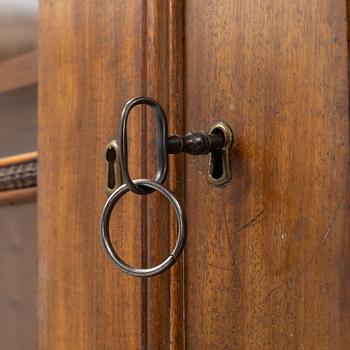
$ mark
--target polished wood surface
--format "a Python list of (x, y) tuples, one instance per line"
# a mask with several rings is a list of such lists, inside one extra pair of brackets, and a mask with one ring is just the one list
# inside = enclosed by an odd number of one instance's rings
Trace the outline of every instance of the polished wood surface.
[[(169, 130), (169, 134), (183, 134), (184, 119), (183, 110), (183, 1), (173, 0), (169, 1), (158, 0), (154, 1), (147, 1), (145, 30), (146, 42), (144, 55), (146, 59), (145, 84), (145, 94), (158, 100), (166, 111)], [(183, 306), (184, 290), (183, 261), (181, 257), (177, 264), (168, 272), (146, 281), (147, 287), (146, 301), (147, 309), (147, 349), (182, 349), (184, 345), (184, 313)], [(158, 193), (146, 197), (147, 235), (145, 239), (146, 250), (144, 252), (148, 266), (154, 266), (166, 258), (174, 247), (177, 235), (175, 212), (167, 200)], [(147, 178), (153, 178), (156, 166), (155, 147), (156, 134), (153, 119), (149, 110), (145, 124), (146, 132), (144, 167)], [(169, 171), (167, 184), (180, 200), (183, 201), (183, 159), (181, 155), (169, 157)]]
[[(40, 122), (39, 149), (40, 153), (39, 238), (39, 301), (50, 299), (39, 307), (39, 348), (63, 348), (68, 345), (78, 349), (110, 348), (111, 344), (117, 348), (130, 348), (167, 349), (170, 343), (175, 350), (183, 347), (184, 322), (183, 301), (183, 265), (181, 261), (172, 271), (146, 281), (126, 276), (115, 268), (105, 256), (100, 245), (98, 227), (101, 209), (104, 201), (105, 172), (103, 150), (108, 141), (117, 134), (120, 110), (129, 98), (139, 95), (149, 95), (159, 100), (167, 112), (170, 132), (183, 132), (182, 89), (183, 2), (173, 1), (126, 2), (97, 4), (91, 0), (91, 8), (77, 2), (75, 6), (52, 5), (44, 1), (42, 5), (40, 52)], [(168, 256), (176, 238), (176, 218), (167, 201), (158, 194), (142, 197), (129, 194), (118, 205), (115, 215), (119, 221), (112, 226), (118, 251), (133, 265), (155, 265)], [(129, 157), (132, 177), (154, 177), (155, 139), (153, 118), (147, 109), (139, 108), (130, 119), (129, 132), (130, 149), (133, 154)], [(172, 173), (169, 177), (172, 188), (178, 195), (182, 195), (183, 182), (180, 176), (183, 160), (181, 156), (171, 162)], [(75, 31), (76, 37), (66, 43), (66, 27)], [(106, 24), (117, 17), (124, 21), (111, 27)], [(58, 208), (48, 207), (53, 195), (57, 200)], [(81, 248), (81, 253), (71, 246), (72, 236)], [(73, 335), (68, 330), (78, 324), (81, 330)], [(77, 22), (75, 18), (84, 18), (89, 25)], [(53, 34), (57, 39), (53, 49), (50, 40)], [(84, 46), (83, 37), (89, 38), (89, 46)], [(89, 314), (89, 323), (84, 320), (83, 314)], [(47, 294), (53, 287), (56, 291), (54, 295)], [(74, 194), (68, 203), (69, 193)], [(60, 211), (60, 218), (53, 213)], [(81, 180), (77, 174), (85, 174)], [(94, 258), (86, 261), (86, 255)], [(91, 337), (81, 341), (87, 334)], [(57, 191), (57, 183), (62, 184)], [(60, 232), (58, 236), (51, 232)]]
[[(350, 347), (349, 272), (350, 268), (349, 213), (349, 134), (346, 6), (343, 0), (335, 6), (331, 0), (293, 2), (269, 1), (259, 4), (251, 0), (213, 2), (193, 0), (183, 1), (69, 1), (53, 2), (45, 0), (41, 2), (39, 61), (39, 286), (38, 349), (45, 349), (267, 349), (343, 350)], [(232, 155), (232, 181), (218, 188), (207, 183), (208, 157), (170, 156), (168, 185), (185, 205), (188, 221), (188, 238), (184, 254), (170, 272), (147, 280), (129, 277), (116, 269), (104, 254), (99, 237), (99, 223), (106, 183), (104, 146), (117, 135), (120, 112), (126, 100), (139, 95), (149, 95), (160, 101), (168, 115), (169, 133), (182, 134), (186, 132), (209, 129), (214, 122), (222, 119), (234, 129), (235, 145)], [(176, 218), (168, 203), (160, 195), (139, 196), (128, 193), (117, 205), (111, 223), (114, 245), (123, 258), (132, 265), (153, 266), (167, 256), (176, 238)], [(133, 178), (155, 176), (154, 122), (149, 110), (141, 107), (133, 110), (128, 130), (131, 174)]]
[[(169, 85), (168, 89), (169, 93), (168, 112), (169, 130), (170, 134), (185, 135), (184, 94), (184, 80), (185, 76), (184, 57), (184, 9), (185, 1), (181, 0), (169, 1), (169, 37), (168, 41), (169, 53)], [(185, 254), (183, 253), (170, 271), (170, 308), (169, 312), (170, 322), (169, 341), (168, 348), (172, 350), (178, 350), (185, 349), (185, 262)], [(169, 167), (170, 168), (168, 186), (175, 194), (178, 199), (184, 204), (185, 167), (183, 154), (179, 154), (170, 158)], [(174, 246), (177, 238), (176, 217), (173, 208), (170, 208), (169, 217), (169, 224), (170, 242), (171, 250)]]
[(342, 350), (350, 348), (349, 274), (350, 270), (349, 219), (349, 164), (348, 59), (347, 46), (346, 1), (226, 1), (220, 2), (188, 0), (185, 8), (186, 128), (207, 129), (217, 120), (223, 120), (233, 128), (236, 142), (232, 156), (232, 181), (221, 187), (210, 186), (206, 181), (207, 159), (186, 157), (186, 209), (188, 216), (188, 239), (186, 247), (186, 349), (275, 349)]
[[(105, 146), (117, 133), (121, 109), (128, 99), (141, 94), (143, 81), (143, 4), (138, 1), (75, 1), (67, 0), (54, 2), (43, 0), (41, 6), (39, 53), (39, 155), (39, 242), (38, 349), (49, 349), (141, 349), (142, 338), (141, 309), (141, 280), (124, 274), (114, 267), (102, 248), (99, 230), (100, 215), (106, 198)], [(143, 198), (128, 193), (118, 204), (112, 216), (111, 225), (112, 238), (119, 253), (129, 264), (141, 266), (142, 205)], [(135, 177), (140, 177), (141, 152), (139, 148), (142, 131), (140, 127), (140, 112), (134, 112), (129, 124), (130, 158), (130, 173)]]
[[(145, 50), (144, 54), (146, 59), (145, 82), (145, 95), (150, 96), (158, 100), (166, 111), (168, 110), (169, 97), (168, 90), (169, 53), (168, 48), (168, 6), (167, 1), (147, 1), (145, 9), (146, 14), (145, 23)], [(145, 299), (146, 306), (147, 338), (145, 344), (147, 349), (167, 349), (169, 342), (169, 318), (170, 296), (169, 288), (170, 277), (168, 271), (161, 275), (145, 281), (147, 288)], [(144, 256), (146, 256), (146, 265), (151, 266), (157, 265), (169, 255), (169, 221), (168, 217), (169, 207), (168, 202), (159, 192), (146, 197), (146, 210), (145, 214), (147, 218)], [(156, 168), (155, 145), (156, 129), (151, 113), (148, 109), (145, 118), (146, 143), (144, 165), (147, 178), (154, 178), (154, 169)]]
[(31, 52), (1, 61), (0, 62), (0, 93), (7, 92), (19, 88), (25, 87), (37, 83), (37, 54), (36, 50)]

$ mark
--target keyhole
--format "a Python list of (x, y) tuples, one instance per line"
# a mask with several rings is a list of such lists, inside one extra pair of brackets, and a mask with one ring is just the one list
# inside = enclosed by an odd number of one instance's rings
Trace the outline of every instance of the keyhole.
[[(212, 178), (216, 180), (221, 178), (223, 175), (223, 150), (219, 150), (217, 151), (212, 152), (212, 165), (211, 174)], [(214, 129), (211, 134), (220, 134), (224, 137), (225, 137), (224, 133), (219, 129)]]
[(106, 157), (108, 164), (108, 180), (107, 178), (108, 185), (107, 185), (109, 190), (113, 190), (115, 188), (116, 184), (115, 166), (115, 162), (117, 158), (116, 150), (112, 147), (109, 147), (106, 152)]
[(119, 187), (122, 183), (121, 169), (119, 159), (119, 147), (116, 141), (112, 140), (106, 147), (105, 155), (107, 166), (107, 184), (106, 188), (108, 194), (110, 194)]

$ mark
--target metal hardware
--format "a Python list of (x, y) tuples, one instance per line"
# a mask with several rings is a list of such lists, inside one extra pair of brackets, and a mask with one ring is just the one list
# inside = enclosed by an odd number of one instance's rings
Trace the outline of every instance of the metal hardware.
[(197, 132), (193, 133), (189, 133), (182, 137), (175, 135), (168, 137), (167, 148), (169, 154), (174, 154), (182, 152), (188, 153), (192, 155), (204, 155), (214, 151), (222, 149), (225, 143), (225, 139), (223, 135), (219, 134), (208, 134), (204, 132)]
[[(179, 202), (173, 193), (162, 185), (166, 178), (168, 167), (168, 153), (173, 154), (184, 152), (194, 155), (210, 154), (208, 182), (218, 185), (227, 182), (230, 177), (230, 161), (229, 152), (233, 139), (232, 131), (227, 125), (221, 122), (214, 125), (209, 132), (196, 132), (187, 134), (183, 137), (175, 135), (168, 137), (167, 122), (165, 112), (157, 101), (148, 97), (137, 97), (127, 102), (121, 113), (120, 132), (120, 141), (119, 146), (114, 140), (107, 145), (106, 152), (108, 179), (107, 193), (111, 193), (103, 209), (100, 230), (104, 249), (115, 265), (123, 271), (133, 276), (146, 277), (157, 275), (171, 267), (181, 253), (186, 237), (186, 225), (185, 214)], [(157, 191), (161, 193), (170, 201), (176, 212), (178, 235), (176, 245), (169, 257), (160, 264), (151, 268), (140, 268), (132, 267), (122, 260), (114, 249), (110, 238), (109, 227), (110, 216), (113, 209), (120, 198), (129, 191), (142, 195), (148, 194)], [(131, 180), (128, 165), (127, 123), (129, 114), (134, 107), (141, 104), (145, 104), (151, 107), (156, 121), (156, 145), (157, 167), (155, 180), (141, 179)], [(120, 185), (123, 179), (124, 184)]]
[(119, 147), (116, 141), (112, 140), (107, 144), (105, 153), (107, 168), (107, 188), (106, 190), (107, 194), (112, 194), (122, 183), (122, 177), (119, 157), (120, 157)]
[(209, 183), (216, 185), (221, 185), (225, 183), (230, 180), (231, 176), (230, 157), (230, 149), (233, 142), (233, 135), (232, 131), (229, 126), (222, 122), (219, 122), (212, 126), (209, 132), (210, 135), (221, 135), (225, 141), (223, 147), (210, 153), (209, 163), (208, 170), (208, 179)]
[(130, 191), (139, 194), (148, 194), (154, 192), (154, 189), (151, 190), (137, 186), (130, 178), (128, 167), (128, 156), (127, 133), (127, 122), (129, 114), (134, 107), (140, 104), (145, 104), (150, 106), (154, 113), (156, 121), (156, 142), (157, 164), (157, 169), (154, 181), (160, 184), (164, 182), (167, 174), (168, 163), (167, 142), (167, 122), (165, 113), (160, 104), (151, 98), (147, 97), (138, 97), (128, 101), (124, 107), (121, 114), (120, 135), (120, 161), (123, 179)]
[(165, 112), (159, 103), (150, 97), (138, 97), (128, 101), (124, 107), (121, 114), (120, 135), (120, 165), (124, 182), (131, 191), (138, 194), (148, 194), (154, 191), (138, 186), (131, 180), (128, 167), (127, 123), (129, 114), (134, 107), (141, 104), (149, 105), (153, 110), (156, 122), (156, 143), (157, 165), (156, 175), (154, 181), (158, 183), (163, 183), (167, 175), (168, 163), (168, 153), (174, 153), (185, 152), (194, 155), (208, 154), (209, 152), (218, 151), (224, 147), (225, 142), (225, 135), (211, 132), (209, 135), (204, 132), (200, 132), (190, 133), (182, 137), (175, 135), (168, 137), (167, 122)]
[(129, 189), (126, 184), (119, 187), (108, 199), (104, 207), (101, 222), (101, 236), (104, 247), (108, 255), (116, 267), (125, 272), (133, 276), (142, 277), (149, 277), (157, 275), (170, 268), (176, 261), (183, 249), (186, 238), (186, 224), (185, 215), (181, 205), (172, 192), (159, 183), (145, 179), (138, 179), (134, 181), (136, 185), (141, 185), (145, 188), (158, 191), (164, 195), (171, 203), (177, 215), (177, 225), (178, 237), (174, 248), (170, 255), (160, 264), (154, 267), (144, 269), (140, 268), (132, 267), (122, 260), (113, 247), (110, 236), (109, 227), (110, 216), (114, 207), (120, 198), (129, 191)]

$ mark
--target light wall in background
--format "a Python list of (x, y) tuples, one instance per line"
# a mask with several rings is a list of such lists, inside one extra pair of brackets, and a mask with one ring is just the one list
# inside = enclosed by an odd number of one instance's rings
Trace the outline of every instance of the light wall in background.
[(16, 55), (30, 51), (36, 48), (37, 30), (38, 0), (0, 0), (0, 60)]

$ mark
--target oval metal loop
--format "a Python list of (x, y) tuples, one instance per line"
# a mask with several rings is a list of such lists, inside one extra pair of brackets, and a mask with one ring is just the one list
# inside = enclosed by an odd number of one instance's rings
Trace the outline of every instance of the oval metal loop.
[(110, 236), (109, 227), (110, 217), (114, 207), (120, 198), (130, 190), (126, 184), (121, 185), (108, 199), (103, 209), (100, 228), (102, 241), (105, 250), (107, 254), (111, 259), (115, 266), (124, 272), (130, 275), (140, 277), (151, 277), (159, 274), (170, 268), (176, 261), (183, 249), (186, 238), (186, 221), (184, 212), (181, 205), (172, 192), (159, 183), (145, 179), (135, 179), (134, 183), (150, 189), (158, 191), (164, 195), (171, 203), (176, 212), (177, 220), (177, 228), (178, 234), (175, 246), (168, 258), (158, 265), (150, 268), (142, 268), (132, 267), (122, 260), (113, 247)]
[(130, 191), (139, 194), (148, 194), (155, 191), (154, 189), (147, 188), (147, 189), (137, 185), (133, 180), (131, 180), (128, 168), (128, 156), (127, 133), (127, 122), (129, 114), (133, 107), (142, 104), (150, 105), (155, 115), (157, 133), (156, 142), (157, 168), (156, 175), (153, 181), (160, 184), (165, 180), (167, 173), (168, 163), (167, 140), (168, 135), (166, 115), (160, 104), (155, 100), (149, 97), (138, 97), (130, 100), (126, 103), (121, 113), (120, 136), (120, 161), (123, 179), (124, 182)]

